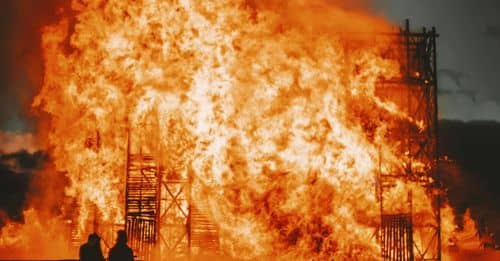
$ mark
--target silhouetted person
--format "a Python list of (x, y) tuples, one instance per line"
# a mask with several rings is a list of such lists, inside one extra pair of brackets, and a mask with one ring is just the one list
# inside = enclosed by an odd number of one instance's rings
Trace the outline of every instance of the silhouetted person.
[(133, 252), (130, 247), (127, 246), (127, 236), (125, 231), (123, 230), (119, 230), (117, 236), (116, 244), (112, 247), (109, 253), (109, 261), (134, 261)]
[(80, 247), (79, 254), (80, 261), (105, 261), (100, 244), (100, 239), (98, 235), (94, 233), (93, 233), (88, 236), (88, 241)]

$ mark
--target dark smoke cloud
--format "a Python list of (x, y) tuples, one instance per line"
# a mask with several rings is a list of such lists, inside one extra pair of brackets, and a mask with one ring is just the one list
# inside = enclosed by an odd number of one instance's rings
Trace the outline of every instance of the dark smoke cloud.
[(483, 34), (487, 37), (500, 38), (500, 25), (486, 25), (484, 29)]
[(468, 74), (463, 72), (451, 69), (439, 69), (438, 74), (442, 83), (442, 79), (445, 78), (449, 79), (455, 86), (443, 84), (438, 90), (438, 95), (462, 95), (467, 97), (475, 103), (477, 100), (478, 90), (465, 87), (463, 83), (469, 76)]
[(0, 154), (0, 228), (8, 222), (24, 222), (23, 211), (29, 208), (35, 209), (40, 216), (49, 218), (62, 215), (61, 205), (67, 202), (64, 192), (64, 188), (68, 185), (68, 181), (64, 174), (56, 171), (47, 152), (41, 150), (33, 152), (22, 150), (17, 152), (5, 154)]
[(463, 214), (467, 208), (470, 208), (473, 217), (479, 225), (480, 230), (487, 226), (500, 236), (500, 210), (498, 203), (500, 196), (500, 182), (499, 163), (500, 157), (498, 151), (500, 148), (500, 123), (492, 121), (477, 121), (467, 122), (442, 120), (439, 127), (440, 135), (439, 144), (441, 155), (447, 155), (453, 162), (449, 164), (443, 164), (442, 168), (443, 176), (443, 181), (448, 189), (448, 194), (450, 202), (459, 215)]
[(438, 72), (440, 77), (447, 77), (451, 79), (456, 85), (458, 87), (463, 87), (463, 79), (468, 76), (467, 75), (466, 73), (458, 71), (451, 69), (439, 69)]
[[(23, 220), (22, 212), (27, 203), (28, 192), (30, 188), (36, 172), (40, 170), (47, 160), (47, 156), (43, 151), (39, 151), (32, 153), (23, 150), (15, 153), (0, 155), (0, 211), (4, 213), (3, 218), (19, 222)], [(3, 220), (0, 216), (0, 226), (8, 220)]]
[(475, 103), (477, 100), (478, 93), (476, 90), (464, 89), (449, 89), (441, 88), (439, 89), (438, 90), (438, 95), (446, 95), (459, 94), (468, 97), (471, 101)]
[(47, 155), (41, 151), (37, 151), (33, 153), (30, 153), (24, 150), (18, 152), (2, 155), (0, 157), (0, 164), (12, 166), (22, 171), (30, 171), (40, 169), (43, 165), (47, 159)]
[(40, 46), (41, 28), (45, 25), (53, 23), (57, 21), (59, 13), (66, 9), (71, 1), (63, 0), (2, 0), (0, 4), (0, 55), (0, 98), (0, 129), (21, 130), (30, 130), (36, 126), (30, 107), (32, 99), (42, 82), (43, 72), (43, 61)]

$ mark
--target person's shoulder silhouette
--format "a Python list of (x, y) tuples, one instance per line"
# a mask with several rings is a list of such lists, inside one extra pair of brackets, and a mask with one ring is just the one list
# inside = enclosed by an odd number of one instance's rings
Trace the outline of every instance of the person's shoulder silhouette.
[(87, 242), (80, 247), (79, 251), (79, 255), (80, 261), (104, 261), (104, 259), (100, 245), (100, 239), (98, 235), (94, 233), (89, 235), (88, 240)]
[(132, 261), (134, 260), (133, 253), (132, 249), (127, 245), (127, 236), (125, 231), (123, 230), (119, 230), (121, 231), (118, 231), (116, 243), (111, 249), (109, 253), (109, 261)]

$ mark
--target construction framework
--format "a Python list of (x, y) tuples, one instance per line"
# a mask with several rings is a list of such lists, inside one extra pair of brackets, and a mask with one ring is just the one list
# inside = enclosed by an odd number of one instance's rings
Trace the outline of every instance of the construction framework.
[[(381, 255), (384, 260), (441, 260), (441, 191), (440, 174), (438, 170), (437, 85), (436, 44), (437, 33), (434, 27), (429, 31), (424, 28), (421, 32), (411, 32), (408, 20), (399, 33), (383, 34), (379, 37), (390, 38), (394, 45), (388, 47), (387, 57), (399, 59), (403, 73), (401, 78), (381, 81), (377, 88), (382, 92), (386, 91), (407, 108), (407, 114), (415, 121), (402, 127), (405, 131), (401, 138), (404, 148), (402, 152), (407, 159), (401, 173), (384, 173), (381, 168), (378, 175), (377, 194), (380, 204), (380, 226), (377, 231), (381, 247)], [(160, 160), (161, 152), (144, 150), (140, 140), (133, 140), (129, 130), (127, 150), (126, 177), (125, 225), (132, 248), (145, 260), (161, 257), (161, 259), (190, 257), (194, 253), (206, 250), (217, 252), (219, 247), (217, 228), (207, 219), (202, 207), (191, 199), (191, 191), (192, 175), (167, 170)], [(385, 194), (399, 181), (417, 183), (425, 188), (432, 199), (433, 216), (430, 222), (414, 215), (411, 190), (406, 201), (407, 211), (394, 212), (384, 204)], [(418, 231), (426, 231), (427, 236), (417, 235)], [(419, 128), (415, 122), (421, 122), (425, 128)], [(425, 167), (415, 164), (425, 162)]]
[[(380, 204), (380, 219), (379, 238), (381, 246), (382, 258), (386, 260), (441, 260), (441, 190), (440, 175), (438, 167), (438, 152), (437, 83), (436, 40), (438, 36), (434, 27), (430, 31), (423, 28), (421, 32), (411, 32), (408, 19), (406, 24), (395, 37), (394, 44), (398, 47), (392, 49), (390, 56), (394, 55), (400, 59), (402, 75), (401, 79), (385, 80), (379, 84), (381, 90), (385, 90), (396, 100), (405, 105), (407, 114), (414, 121), (398, 128), (404, 129), (403, 134), (399, 137), (403, 144), (401, 153), (405, 156), (405, 162), (402, 173), (385, 173), (381, 168), (379, 172), (377, 192)], [(433, 213), (431, 218), (415, 216), (413, 212), (412, 192), (408, 190), (408, 196), (402, 204), (406, 204), (405, 211), (394, 211), (384, 204), (384, 200), (388, 191), (395, 186), (397, 182), (412, 182), (424, 187), (427, 193), (431, 197)], [(423, 128), (414, 123), (420, 123)]]
[(209, 220), (200, 205), (191, 199), (191, 175), (186, 175), (167, 170), (160, 160), (158, 152), (145, 151), (143, 146), (140, 142), (132, 143), (132, 136), (129, 131), (127, 148), (125, 213), (126, 219), (125, 228), (129, 237), (131, 247), (141, 260), (168, 260), (189, 258), (193, 255), (199, 255), (209, 250), (211, 254), (217, 254), (219, 250), (218, 232), (216, 227)]

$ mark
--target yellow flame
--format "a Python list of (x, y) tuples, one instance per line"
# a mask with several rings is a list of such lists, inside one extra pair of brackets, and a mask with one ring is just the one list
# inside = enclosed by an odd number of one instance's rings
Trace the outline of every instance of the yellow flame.
[[(232, 257), (298, 259), (349, 258), (378, 259), (380, 250), (374, 234), (379, 212), (375, 191), (375, 179), (379, 170), (387, 173), (401, 171), (406, 160), (401, 143), (388, 131), (402, 122), (424, 129), (424, 123), (409, 117), (399, 103), (377, 94), (377, 81), (400, 76), (397, 57), (387, 58), (381, 53), (391, 42), (371, 40), (375, 32), (392, 30), (390, 25), (361, 11), (342, 8), (327, 1), (255, 1), (233, 0), (202, 1), (106, 0), (72, 1), (76, 20), (65, 19), (44, 29), (45, 73), (44, 85), (34, 102), (35, 106), (48, 113), (51, 119), (49, 139), (57, 169), (66, 173), (71, 183), (65, 191), (78, 203), (78, 223), (82, 229), (92, 217), (93, 209), (97, 206), (106, 222), (123, 222), (124, 175), (127, 133), (131, 128), (142, 146), (154, 154), (161, 150), (161, 162), (171, 171), (185, 174), (188, 169), (194, 173), (192, 200), (209, 206), (207, 214), (220, 229), (221, 243), (226, 254)], [(393, 189), (388, 200), (394, 210), (404, 209), (396, 202), (410, 190), (414, 193), (415, 211), (430, 215), (432, 208), (429, 197), (421, 187), (400, 183)], [(351, 35), (362, 30), (366, 35)]]

